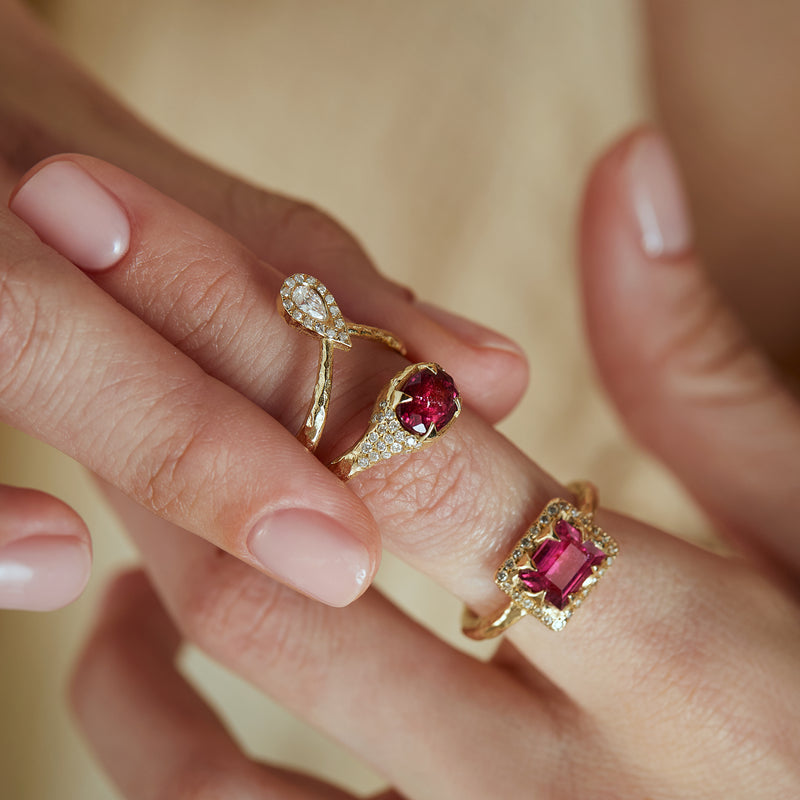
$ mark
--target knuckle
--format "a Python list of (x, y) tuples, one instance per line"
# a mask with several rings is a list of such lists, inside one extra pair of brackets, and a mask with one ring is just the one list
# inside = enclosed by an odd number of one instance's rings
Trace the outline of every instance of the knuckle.
[[(28, 270), (22, 260), (7, 260), (0, 272), (0, 395), (6, 398), (17, 397), (22, 401), (35, 393), (35, 384), (42, 379), (33, 377), (49, 375), (45, 365), (56, 328), (56, 320), (44, 313), (35, 285), (25, 276)], [(69, 333), (60, 329), (59, 334), (62, 341)]]
[(677, 329), (657, 346), (653, 354), (653, 365), (676, 384), (682, 393), (715, 404), (734, 398), (742, 400), (762, 392), (772, 384), (771, 373), (764, 360), (753, 346), (744, 329), (732, 314), (716, 291), (710, 288), (695, 286), (680, 297), (680, 323)]
[(172, 299), (165, 309), (160, 332), (172, 341), (180, 349), (198, 356), (211, 356), (227, 348), (235, 341), (244, 321), (256, 301), (254, 293), (247, 291), (247, 278), (242, 253), (232, 252), (223, 257), (217, 248), (208, 243), (189, 239), (183, 241), (169, 256), (170, 263), (179, 263), (181, 268), (171, 271), (162, 292)]
[(212, 657), (243, 672), (288, 681), (287, 691), (321, 692), (325, 684), (325, 664), (329, 665), (337, 644), (336, 636), (323, 622), (324, 609), (227, 554), (219, 552), (214, 554), (191, 576), (181, 592), (177, 607), (178, 622), (185, 636)]
[(453, 535), (443, 536), (443, 531), (459, 531), (458, 547), (466, 564), (472, 559), (485, 560), (487, 548), (495, 545), (496, 531), (488, 526), (495, 516), (490, 508), (494, 494), (487, 486), (486, 472), (478, 462), (475, 448), (447, 439), (438, 443), (421, 456), (387, 461), (381, 472), (370, 470), (363, 479), (365, 502), (381, 522), (394, 530), (403, 531), (403, 545), (417, 553), (435, 557), (442, 556), (453, 547)]
[[(178, 416), (187, 411), (185, 403), (173, 399), (171, 392), (161, 398), (148, 412), (149, 418), (141, 427), (149, 427), (149, 432), (140, 435), (129, 457), (126, 467), (132, 494), (151, 510), (167, 518), (180, 518), (189, 515), (202, 498), (207, 497), (211, 487), (219, 487), (225, 479), (227, 463), (227, 449), (218, 446), (218, 435), (210, 421), (202, 419), (202, 411), (192, 408), (188, 409), (190, 421), (175, 421)], [(170, 406), (166, 412), (160, 413), (161, 406)], [(173, 428), (168, 435), (164, 435), (164, 428)]]
[(298, 256), (321, 258), (332, 253), (339, 257), (353, 255), (353, 264), (366, 262), (360, 246), (354, 237), (332, 217), (311, 203), (279, 196), (231, 178), (227, 191), (227, 229), (234, 231), (259, 254), (282, 268), (287, 260), (296, 262)]

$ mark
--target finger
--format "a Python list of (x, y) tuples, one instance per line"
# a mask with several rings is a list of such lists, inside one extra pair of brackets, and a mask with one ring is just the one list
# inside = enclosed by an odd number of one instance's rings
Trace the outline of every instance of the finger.
[(237, 181), (234, 188), (236, 213), (222, 225), (273, 266), (288, 274), (297, 271), (313, 274), (325, 282), (355, 320), (400, 333), (412, 361), (435, 361), (445, 363), (458, 382), (463, 395), (475, 412), (494, 423), (506, 416), (520, 401), (528, 382), (527, 360), (521, 347), (510, 339), (482, 325), (428, 303), (418, 301), (411, 292), (384, 277), (374, 266), (355, 238), (335, 221), (315, 207), (266, 193)]
[[(60, 448), (152, 510), (324, 602), (342, 606), (362, 592), (377, 567), (379, 548), (378, 535), (367, 509), (276, 421), (228, 386), (214, 379), (139, 319), (130, 314), (66, 260), (44, 245), (11, 212), (0, 212), (0, 230), (5, 246), (0, 258), (0, 413), (5, 421)], [(295, 547), (317, 553), (315, 564), (301, 563)], [(260, 548), (249, 547), (251, 530), (270, 540)]]
[(625, 139), (601, 159), (589, 184), (583, 215), (582, 270), (588, 335), (600, 374), (620, 414), (635, 436), (673, 471), (725, 532), (763, 559), (766, 555), (785, 568), (800, 569), (800, 542), (795, 521), (800, 510), (796, 461), (800, 446), (800, 405), (776, 378), (766, 358), (755, 347), (709, 281), (691, 246), (691, 230), (679, 178), (664, 139), (647, 128)]
[(213, 711), (177, 671), (174, 662), (181, 641), (141, 571), (120, 575), (109, 589), (99, 619), (76, 665), (71, 683), (71, 700), (77, 718), (89, 744), (106, 771), (127, 800), (149, 800), (211, 797), (289, 800), (345, 800), (352, 796), (321, 782), (254, 763), (244, 755)]
[[(370, 469), (350, 482), (380, 523), (388, 544), (410, 563), (426, 571), (479, 612), (491, 611), (506, 598), (494, 587), (494, 571), (551, 497), (564, 496), (566, 491), (472, 413), (466, 410), (450, 433), (419, 456), (397, 458)], [(242, 391), (256, 391), (270, 410), (293, 429), (306, 402), (298, 394), (298, 384), (310, 383), (315, 354), (301, 349), (309, 343), (282, 323), (270, 301), (279, 277), (210, 225), (107, 165), (97, 165), (96, 175), (112, 176), (116, 197), (124, 196), (128, 213), (138, 221), (130, 252), (115, 268), (95, 275), (111, 282), (128, 272), (133, 284), (136, 273), (126, 260), (145, 242), (171, 244), (169, 259), (141, 258), (141, 270), (153, 269), (145, 284), (165, 287), (150, 303), (158, 309), (160, 295), (175, 300), (168, 288), (177, 276), (178, 287), (207, 286), (210, 278), (221, 276), (222, 297), (211, 303), (210, 323), (177, 339), (208, 369), (218, 348), (230, 343), (224, 364), (213, 363), (229, 381), (245, 380)], [(620, 666), (638, 665), (649, 677), (642, 685), (643, 714), (649, 711), (654, 684), (666, 677), (648, 665), (671, 663), (661, 648), (681, 647), (686, 635), (681, 623), (695, 599), (686, 589), (717, 578), (725, 570), (718, 559), (625, 518), (611, 517), (611, 524), (625, 554), (609, 587), (599, 586), (595, 594), (609, 598), (607, 607), (593, 600), (596, 613), (587, 624), (585, 610), (571, 626), (569, 645), (540, 639), (553, 634), (531, 621), (511, 632), (520, 649), (556, 684), (589, 708), (628, 693), (628, 674)], [(400, 362), (396, 355), (377, 348), (368, 358), (354, 354), (343, 360), (336, 406), (339, 417), (331, 453), (354, 437), (377, 392), (375, 387), (396, 371)], [(736, 567), (720, 582), (728, 594), (716, 595), (708, 610), (711, 619), (722, 619), (734, 585), (746, 582)], [(302, 574), (309, 550), (303, 546), (301, 525), (281, 541), (299, 544), (291, 559)], [(159, 218), (168, 218), (180, 229), (148, 239), (149, 231), (158, 230)], [(246, 322), (254, 317), (262, 326), (258, 337), (248, 338)], [(203, 304), (203, 295), (180, 306), (182, 315)], [(185, 267), (196, 267), (201, 280), (188, 281)], [(654, 642), (651, 633), (654, 622), (664, 633)], [(676, 571), (685, 576), (689, 584), (675, 582)], [(166, 316), (165, 328), (182, 318)], [(327, 579), (323, 560), (317, 579)], [(274, 364), (265, 364), (263, 359), (279, 354)], [(242, 297), (254, 304), (229, 302)], [(147, 313), (148, 303), (140, 303), (141, 313)], [(258, 537), (269, 544), (269, 534)]]
[[(255, 400), (291, 429), (298, 427), (307, 401), (301, 388), (313, 384), (314, 342), (299, 336), (280, 320), (273, 301), (281, 277), (212, 225), (111, 166), (81, 159), (81, 168), (104, 182), (124, 204), (135, 231), (128, 254), (111, 269), (93, 274), (96, 280), (190, 354), (202, 367)], [(361, 494), (394, 551), (442, 583), (478, 611), (488, 612), (504, 600), (493, 583), (496, 569), (551, 497), (566, 496), (565, 490), (467, 408), (449, 434), (423, 453), (389, 460), (352, 479), (350, 486)], [(660, 619), (666, 608), (670, 614), (689, 600), (681, 586), (673, 583), (674, 570), (681, 568), (698, 583), (714, 573), (714, 558), (631, 520), (614, 518), (614, 530), (626, 554), (609, 589), (598, 587), (597, 593), (614, 599), (599, 624), (572, 623), (571, 642), (583, 637), (585, 652), (603, 653), (609, 640), (621, 638), (614, 655), (641, 658), (645, 652), (657, 660), (660, 644), (652, 642), (644, 620)], [(333, 435), (321, 451), (323, 456), (337, 454), (360, 432), (381, 384), (405, 362), (381, 347), (341, 358), (329, 428)], [(602, 663), (587, 681), (579, 645), (541, 647), (541, 636), (553, 634), (528, 621), (514, 639), (554, 683), (592, 702), (592, 680), (616, 681), (620, 691), (625, 687), (611, 660)], [(289, 560), (302, 579), (313, 547), (299, 524), (279, 540), (278, 556), (286, 561), (283, 548), (294, 547)], [(636, 599), (638, 624), (625, 626), (624, 634), (612, 630), (629, 594)], [(292, 469), (276, 455), (269, 468), (289, 477)], [(314, 579), (327, 581), (325, 560), (313, 560), (321, 565)], [(642, 592), (644, 578), (660, 592)], [(672, 624), (675, 639), (683, 635), (680, 626)], [(270, 534), (256, 536), (270, 547)], [(551, 660), (560, 651), (564, 664)], [(223, 479), (216, 470), (213, 480)]]
[(91, 571), (92, 553), (89, 533), (83, 521), (74, 510), (56, 498), (35, 490), (0, 485), (0, 608), (48, 611), (63, 607), (77, 598), (86, 586)]
[(411, 293), (379, 273), (354, 237), (328, 215), (308, 204), (259, 189), (191, 157), (149, 129), (58, 51), (33, 20), (21, 10), (10, 19), (5, 49), (18, 79), (0, 87), (0, 99), (9, 110), (3, 121), (0, 153), (6, 153), (18, 178), (44, 157), (71, 150), (94, 155), (123, 167), (218, 225), (285, 274), (304, 270), (322, 279), (362, 322), (400, 331), (414, 360), (446, 361), (474, 408), (492, 422), (507, 414), (520, 399), (527, 381), (527, 366), (521, 349), (508, 338), (462, 318), (440, 313), (414, 301)]
[[(325, 609), (295, 595), (227, 557), (220, 558), (208, 545), (181, 532), (167, 532), (164, 521), (150, 521), (142, 509), (118, 503), (119, 495), (111, 496), (146, 559), (153, 582), (185, 637), (288, 708), (365, 759), (405, 796), (420, 798), (471, 796), (489, 797), (503, 789), (513, 792), (516, 775), (513, 750), (496, 756), (495, 770), (479, 776), (463, 769), (464, 753), (488, 752), (509, 728), (535, 725), (542, 772), (547, 758), (560, 745), (555, 711), (541, 695), (532, 695), (503, 669), (484, 664), (454, 650), (410, 620), (372, 589), (346, 611)], [(571, 705), (560, 696), (562, 712)], [(575, 709), (573, 720), (582, 718)]]
[[(91, 273), (101, 286), (211, 372), (266, 406), (266, 390), (275, 391), (265, 379), (261, 351), (266, 322), (275, 316), (274, 297), (283, 275), (274, 271), (266, 272), (250, 251), (214, 226), (116, 168), (86, 158), (74, 157), (49, 162), (27, 177), (12, 199), (11, 208), (39, 233), (40, 237), (76, 264)], [(382, 282), (364, 277), (365, 266), (355, 267), (332, 230), (326, 236), (327, 245), (318, 262), (338, 263), (346, 281), (328, 269), (331, 290), (346, 314), (357, 322), (388, 327), (405, 339), (412, 333), (410, 356), (418, 359), (434, 353), (452, 370), (466, 398), (486, 411), (496, 397), (517, 398), (526, 380), (525, 371), (509, 365), (509, 360), (522, 363), (516, 348), (495, 346), (486, 366), (481, 359), (463, 358), (461, 342), (470, 341), (467, 322), (455, 324), (456, 333), (443, 338), (433, 330), (434, 323), (408, 318), (406, 299), (393, 291), (388, 298)], [(85, 179), (85, 170), (122, 201), (118, 209), (106, 193), (96, 194), (97, 202), (90, 202), (92, 182)], [(492, 370), (507, 370), (510, 384), (493, 382)], [(314, 275), (325, 274), (314, 261), (298, 258), (294, 265), (314, 267)], [(298, 230), (295, 235), (298, 248), (309, 239)], [(426, 349), (413, 346), (413, 335), (427, 342)], [(224, 258), (242, 265), (236, 271), (228, 268)], [(290, 216), (297, 227), (300, 214)], [(131, 230), (135, 238), (129, 253)]]

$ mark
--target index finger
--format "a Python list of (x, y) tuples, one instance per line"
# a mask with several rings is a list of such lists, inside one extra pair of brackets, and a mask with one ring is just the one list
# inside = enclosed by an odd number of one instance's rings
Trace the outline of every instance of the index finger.
[(0, 237), (4, 244), (0, 260), (0, 414), (3, 420), (63, 450), (157, 514), (197, 534), (252, 565), (307, 594), (332, 605), (346, 605), (365, 589), (377, 568), (379, 548), (376, 526), (363, 504), (306, 451), (283, 426), (237, 391), (211, 376), (142, 321), (122, 307), (59, 254), (44, 245), (9, 211), (0, 211)]

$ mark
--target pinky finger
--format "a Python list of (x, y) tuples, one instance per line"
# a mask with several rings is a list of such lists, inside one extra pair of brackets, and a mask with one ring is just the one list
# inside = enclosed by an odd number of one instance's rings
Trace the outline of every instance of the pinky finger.
[(91, 571), (92, 553), (89, 533), (82, 519), (68, 506), (56, 498), (36, 490), (0, 485), (0, 608), (39, 611), (48, 611), (63, 607), (77, 598), (86, 586)]
[(181, 638), (161, 606), (143, 572), (124, 573), (113, 582), (92, 635), (80, 657), (71, 681), (71, 699), (78, 722), (99, 762), (127, 800), (161, 800), (166, 797), (187, 800), (216, 797), (255, 800), (353, 800), (349, 794), (311, 778), (258, 764), (244, 755), (211, 709), (178, 672), (174, 664)]

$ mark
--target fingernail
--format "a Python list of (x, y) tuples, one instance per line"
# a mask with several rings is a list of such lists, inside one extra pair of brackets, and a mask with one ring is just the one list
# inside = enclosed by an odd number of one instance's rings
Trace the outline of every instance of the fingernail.
[(675, 162), (667, 143), (661, 135), (654, 132), (642, 136), (634, 143), (627, 162), (627, 175), (632, 206), (639, 229), (641, 245), (647, 256), (653, 258), (679, 256), (691, 247), (692, 233), (685, 195)]
[(477, 324), (465, 318), (428, 303), (419, 301), (414, 304), (429, 317), (443, 327), (450, 331), (467, 344), (477, 348), (485, 348), (499, 350), (511, 353), (518, 356), (523, 356), (523, 351), (515, 342), (490, 329)]
[(116, 199), (84, 170), (71, 161), (56, 161), (48, 164), (34, 174), (15, 194), (9, 205), (10, 209), (31, 227), (44, 242), (81, 268), (88, 271), (102, 271), (116, 264), (127, 252), (130, 241), (130, 225), (128, 217)]
[(55, 610), (68, 604), (79, 596), (87, 584), (91, 569), (91, 553), (86, 543), (71, 537), (38, 535), (17, 540), (0, 548), (0, 608), (39, 611)]
[(291, 509), (277, 512), (263, 519), (255, 525), (249, 536), (248, 545), (250, 552), (266, 571), (301, 592), (332, 606), (346, 606), (361, 594), (370, 571), (371, 562), (367, 549), (344, 528), (331, 518), (316, 511)]

